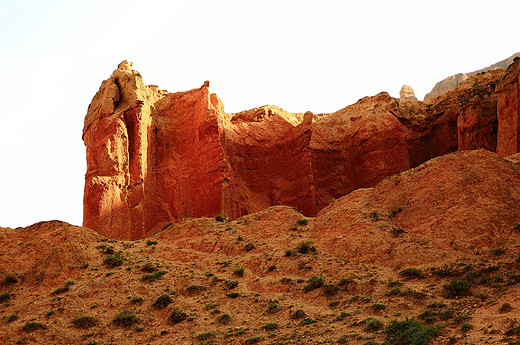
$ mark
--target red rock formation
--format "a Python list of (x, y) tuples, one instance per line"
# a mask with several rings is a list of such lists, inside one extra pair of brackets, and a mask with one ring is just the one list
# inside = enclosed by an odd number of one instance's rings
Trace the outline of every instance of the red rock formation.
[(498, 106), (498, 123), (499, 121), (497, 151), (500, 155), (507, 156), (516, 153), (520, 151), (520, 64), (520, 60), (516, 58), (516, 61), (508, 68), (505, 76), (497, 88)]
[(386, 93), (381, 93), (374, 97), (366, 97), (360, 100), (355, 104), (331, 114), (327, 114), (317, 117), (312, 126), (312, 137), (311, 141), (313, 177), (318, 198), (318, 209), (324, 208), (332, 199), (340, 197), (358, 188), (373, 186), (387, 176), (410, 168), (407, 144), (404, 129), (395, 115), (398, 110), (398, 101), (392, 98)]
[(178, 93), (169, 93), (144, 84), (139, 73), (132, 70), (130, 63), (124, 61), (108, 80), (103, 82), (87, 112), (83, 136), (87, 150), (87, 168), (84, 201), (84, 225), (110, 237), (124, 239), (138, 239), (170, 222), (184, 218), (222, 215), (234, 218), (245, 214), (259, 211), (271, 205), (282, 204), (297, 207), (306, 215), (313, 216), (331, 201), (362, 187), (373, 186), (388, 176), (416, 166), (432, 158), (458, 150), (483, 148), (503, 154), (517, 153), (519, 148), (518, 129), (518, 63), (512, 65), (507, 72), (499, 70), (477, 75), (428, 104), (417, 101), (400, 102), (385, 93), (363, 98), (354, 104), (331, 114), (292, 114), (274, 106), (265, 106), (235, 114), (226, 114), (222, 103), (215, 94), (210, 94), (208, 81), (200, 88)]

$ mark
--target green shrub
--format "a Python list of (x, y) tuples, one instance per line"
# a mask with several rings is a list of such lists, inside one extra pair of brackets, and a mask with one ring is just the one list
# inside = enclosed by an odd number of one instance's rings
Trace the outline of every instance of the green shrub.
[(153, 273), (157, 271), (157, 267), (156, 269), (151, 263), (146, 263), (141, 269), (141, 271), (149, 273)]
[(254, 344), (259, 342), (264, 338), (260, 336), (254, 336), (256, 337), (252, 337), (245, 340), (245, 344)]
[(236, 276), (243, 277), (244, 273), (244, 267), (240, 266), (239, 266), (235, 268), (233, 272)]
[(450, 281), (450, 283), (443, 285), (444, 291), (445, 289), (445, 295), (443, 295), (447, 298), (454, 298), (469, 295), (470, 291), (471, 285), (468, 281), (459, 279), (455, 279), (455, 280)]
[(383, 328), (383, 323), (381, 320), (373, 318), (368, 318), (364, 320), (363, 323), (365, 323), (366, 329), (369, 332), (374, 332)]
[(240, 296), (240, 294), (236, 292), (230, 292), (232, 293), (227, 293), (226, 296), (230, 298), (236, 298)]
[(385, 329), (387, 343), (391, 345), (404, 345), (408, 344), (413, 345), (427, 345), (431, 339), (439, 334), (439, 330), (437, 328), (425, 326), (418, 321), (413, 319), (407, 319), (404, 321), (399, 321), (393, 320)]
[(123, 310), (123, 311), (119, 313), (113, 321), (114, 324), (118, 326), (129, 327), (140, 321), (138, 317), (132, 312), (127, 310)]
[(16, 284), (18, 281), (17, 277), (16, 276), (12, 274), (7, 274), (4, 279), (3, 284), (8, 285), (12, 284)]
[(219, 323), (226, 324), (230, 322), (231, 320), (231, 318), (229, 314), (225, 313), (221, 315), (217, 318), (217, 319)]
[(316, 276), (312, 276), (314, 277), (309, 278), (307, 286), (306, 284), (303, 289), (306, 291), (308, 291), (322, 287), (324, 283), (324, 279), (322, 277)]
[(12, 322), (17, 320), (18, 318), (19, 320), (19, 315), (17, 314), (11, 314), (7, 319), (8, 322)]
[(163, 232), (165, 230), (172, 225), (174, 224), (171, 222), (169, 222), (165, 224), (162, 228)]
[(11, 294), (6, 292), (7, 293), (4, 293), (0, 294), (0, 303), (4, 303), (9, 301), (11, 298)]
[(239, 283), (237, 280), (227, 280), (223, 282), (225, 283), (223, 284), (225, 284), (227, 289), (232, 289), (236, 287)]
[(306, 325), (318, 322), (314, 319), (308, 318), (303, 319), (300, 323), (302, 325)]
[(312, 253), (316, 252), (316, 248), (312, 245), (314, 243), (311, 241), (301, 241), (296, 247), (296, 252), (300, 253), (301, 254), (305, 254)]
[(72, 322), (74, 326), (75, 327), (81, 329), (87, 329), (95, 326), (98, 324), (98, 320), (95, 318), (91, 316), (85, 316), (83, 317), (79, 317), (75, 318)]
[(178, 323), (186, 319), (187, 318), (187, 314), (183, 311), (180, 309), (174, 309), (168, 319), (171, 322), (174, 324)]
[(512, 306), (508, 303), (504, 303), (500, 306), (499, 311), (501, 313), (506, 313), (512, 310)]
[(505, 254), (506, 249), (502, 247), (497, 247), (499, 248), (495, 248), (491, 249), (491, 251), (494, 255), (498, 256), (503, 254), (504, 252)]
[(278, 328), (278, 324), (274, 322), (269, 322), (262, 326), (262, 328), (263, 330), (268, 331), (272, 331)]
[(74, 283), (74, 281), (70, 279), (66, 281), (63, 286), (59, 287), (52, 292), (52, 294), (60, 294), (64, 292), (66, 292), (70, 290), (70, 285), (71, 287)]
[(374, 221), (378, 221), (379, 219), (379, 213), (376, 211), (374, 211), (370, 213), (370, 219), (371, 217)]
[(104, 264), (112, 268), (114, 267), (121, 266), (123, 262), (123, 260), (121, 256), (121, 252), (119, 252), (117, 253), (112, 255), (108, 255), (104, 260)]
[(207, 340), (216, 335), (216, 333), (215, 331), (211, 331), (209, 332), (201, 333), (197, 335), (197, 338), (200, 340)]
[(186, 291), (190, 292), (196, 292), (203, 291), (207, 290), (207, 287), (203, 285), (194, 284), (187, 286)]
[(30, 332), (41, 329), (45, 329), (46, 327), (46, 326), (38, 322), (33, 322), (29, 321), (31, 322), (26, 322), (24, 326), (23, 325), (22, 330), (26, 332)]
[(255, 248), (254, 244), (251, 242), (247, 243), (244, 247), (244, 248), (246, 251), (250, 251)]
[(280, 310), (278, 303), (278, 301), (274, 300), (269, 300), (268, 307), (268, 312), (272, 314), (275, 313), (279, 312)]
[(306, 225), (308, 224), (308, 220), (306, 219), (300, 219), (295, 222), (299, 225)]
[(468, 323), (463, 323), (461, 326), (461, 331), (465, 333), (466, 332), (473, 327), (472, 326), (472, 325)]
[(160, 295), (153, 304), (153, 307), (160, 309), (164, 309), (165, 308), (171, 303), (172, 303), (172, 298), (167, 294), (162, 294), (164, 295)]
[(384, 304), (378, 303), (374, 303), (372, 306), (373, 309), (376, 310), (381, 310), (386, 309), (387, 306)]
[(334, 295), (338, 292), (340, 288), (337, 285), (329, 283), (330, 284), (325, 284), (322, 286), (324, 294), (330, 296)]
[(409, 267), (411, 268), (407, 268), (399, 272), (399, 276), (400, 275), (408, 279), (417, 278), (422, 278), (423, 276), (423, 274), (421, 270), (417, 268)]
[(291, 314), (291, 318), (294, 319), (298, 319), (303, 318), (308, 315), (301, 309), (297, 309), (296, 311)]
[(143, 275), (141, 279), (143, 281), (152, 282), (162, 278), (163, 275), (167, 273), (166, 271), (158, 271), (153, 273), (147, 274), (143, 274)]
[(130, 303), (134, 304), (138, 304), (143, 302), (143, 298), (141, 297), (133, 297), (130, 301)]
[(225, 219), (224, 218), (222, 215), (217, 215), (216, 217), (215, 215), (215, 220), (219, 222), (224, 222)]
[(149, 246), (151, 245), (155, 245), (159, 242), (156, 241), (148, 240), (146, 244)]

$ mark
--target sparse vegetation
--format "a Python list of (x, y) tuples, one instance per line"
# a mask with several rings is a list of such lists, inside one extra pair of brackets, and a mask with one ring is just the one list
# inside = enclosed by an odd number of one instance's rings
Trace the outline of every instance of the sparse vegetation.
[(156, 241), (149, 240), (145, 243), (149, 246), (152, 245), (157, 245), (158, 242)]
[(121, 266), (123, 263), (123, 259), (121, 256), (121, 252), (119, 252), (112, 255), (108, 255), (104, 260), (104, 264), (112, 268), (119, 266)]
[(232, 293), (227, 293), (226, 296), (230, 298), (236, 298), (240, 296), (240, 294), (236, 292), (230, 292)]
[(365, 324), (367, 332), (374, 332), (383, 328), (384, 325), (382, 321), (378, 319), (374, 318), (368, 318), (363, 321), (364, 325)]
[(163, 309), (167, 307), (173, 301), (170, 295), (166, 294), (162, 294), (164, 295), (160, 295), (153, 304), (153, 307), (160, 309)]
[(407, 279), (420, 278), (424, 277), (423, 276), (423, 274), (421, 270), (417, 268), (411, 267), (409, 268), (407, 268), (399, 272), (399, 275)]
[(263, 330), (268, 331), (272, 331), (278, 328), (278, 323), (273, 322), (269, 322), (262, 326), (262, 328)]
[(199, 340), (204, 341), (202, 340), (207, 340), (216, 335), (217, 333), (214, 331), (209, 331), (211, 332), (206, 332), (198, 334), (197, 337)]
[(186, 291), (191, 293), (194, 292), (198, 292), (207, 290), (207, 287), (203, 285), (193, 284), (191, 285), (189, 285), (186, 289)]
[(306, 219), (300, 219), (295, 222), (299, 225), (306, 225), (308, 224), (308, 220)]
[(168, 272), (165, 271), (158, 271), (153, 273), (147, 274), (143, 274), (142, 278), (140, 279), (143, 281), (149, 282), (153, 282), (157, 280), (162, 278), (162, 276)]
[(170, 322), (174, 324), (178, 323), (186, 319), (187, 318), (187, 314), (183, 311), (180, 309), (174, 309), (168, 318)]
[(413, 319), (407, 319), (404, 321), (399, 321), (393, 320), (385, 329), (387, 343), (391, 345), (401, 345), (405, 344), (416, 345), (427, 345), (431, 339), (440, 333), (437, 328), (425, 326), (418, 321)]
[(456, 279), (451, 281), (447, 284), (443, 285), (443, 287), (445, 291), (445, 297), (448, 298), (453, 298), (465, 296), (469, 295), (470, 291), (471, 285), (468, 281), (459, 279)]
[(303, 289), (306, 291), (309, 291), (322, 287), (324, 283), (324, 279), (322, 277), (316, 276), (312, 276), (314, 277), (309, 278), (307, 286), (306, 284)]
[(302, 325), (307, 325), (312, 324), (318, 322), (314, 319), (310, 318), (306, 318), (304, 319), (299, 323)]
[(71, 287), (74, 283), (74, 281), (70, 279), (69, 279), (60, 287), (59, 287), (52, 292), (52, 294), (57, 295), (55, 294), (60, 294), (66, 292), (70, 290), (70, 285)]
[(138, 304), (143, 302), (143, 298), (141, 297), (133, 297), (132, 299), (131, 297), (130, 303), (133, 304)]
[(17, 314), (12, 314), (8, 316), (7, 320), (8, 322), (12, 322), (17, 320), (19, 319), (19, 315)]
[(224, 282), (224, 283), (227, 289), (232, 289), (236, 287), (237, 285), (238, 287), (239, 281), (235, 280), (227, 280), (225, 281)]
[(124, 310), (118, 314), (114, 319), (113, 322), (115, 325), (124, 327), (128, 328), (137, 323), (140, 321), (136, 314), (131, 311), (125, 310)]
[(26, 322), (24, 326), (22, 328), (23, 331), (28, 332), (32, 332), (38, 330), (47, 328), (46, 327), (46, 326), (39, 322), (29, 321), (30, 322)]
[(292, 319), (298, 319), (303, 318), (308, 315), (301, 309), (298, 309), (292, 313), (291, 316)]
[(244, 247), (244, 248), (246, 251), (250, 251), (254, 249), (255, 247), (255, 245), (251, 242), (247, 243)]
[(244, 273), (244, 267), (240, 266), (236, 267), (233, 271), (234, 275), (241, 277), (243, 277)]
[(280, 311), (280, 308), (277, 300), (269, 300), (268, 307), (268, 312), (272, 314), (276, 313)]
[(312, 245), (314, 243), (311, 241), (301, 241), (296, 247), (296, 252), (302, 254), (314, 253), (316, 252), (316, 248)]
[(0, 303), (4, 303), (8, 302), (11, 298), (11, 294), (6, 292), (7, 293), (4, 293), (0, 294)]
[(225, 313), (224, 313), (217, 318), (218, 322), (222, 324), (226, 324), (230, 322), (231, 320), (231, 316), (229, 314)]
[(94, 317), (90, 316), (82, 316), (84, 317), (79, 317), (75, 318), (72, 322), (75, 328), (83, 329), (87, 329), (95, 326), (98, 324), (98, 320)]

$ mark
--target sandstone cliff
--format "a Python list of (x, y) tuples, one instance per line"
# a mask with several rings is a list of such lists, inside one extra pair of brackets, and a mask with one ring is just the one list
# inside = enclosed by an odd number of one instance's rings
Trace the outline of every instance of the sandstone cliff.
[(274, 106), (265, 106), (234, 114), (225, 113), (223, 104), (217, 96), (209, 92), (209, 81), (199, 88), (184, 92), (170, 93), (145, 85), (139, 73), (132, 70), (131, 63), (123, 62), (107, 81), (103, 82), (87, 112), (83, 136), (87, 150), (87, 167), (84, 201), (84, 225), (112, 238), (137, 239), (183, 218), (221, 215), (234, 218), (279, 204), (297, 207), (306, 215), (313, 216), (332, 200), (343, 196), (358, 188), (373, 186), (388, 176), (416, 166), (432, 158), (459, 150), (485, 149), (507, 155), (518, 152), (519, 139), (515, 128), (519, 117), (518, 98), (519, 60), (506, 71), (501, 69), (473, 76), (461, 85), (428, 103), (413, 100), (401, 102), (384, 92), (372, 97), (365, 97), (354, 104), (331, 114), (292, 114)]
[(476, 75), (480, 73), (486, 72), (498, 69), (505, 69), (513, 62), (514, 58), (520, 56), (520, 52), (514, 54), (510, 57), (504, 60), (498, 62), (492, 65), (482, 69), (467, 73), (459, 73), (455, 75), (448, 77), (441, 81), (437, 82), (433, 89), (429, 93), (425, 95), (424, 100), (425, 101), (438, 97), (450, 90), (456, 87), (464, 82), (470, 77)]

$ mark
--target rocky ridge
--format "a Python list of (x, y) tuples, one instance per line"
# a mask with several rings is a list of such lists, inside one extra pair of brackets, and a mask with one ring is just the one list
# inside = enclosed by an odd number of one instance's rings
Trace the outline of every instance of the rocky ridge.
[(87, 150), (87, 169), (84, 199), (84, 225), (106, 236), (121, 239), (138, 239), (158, 230), (165, 224), (186, 218), (218, 215), (234, 218), (259, 211), (273, 205), (287, 205), (296, 207), (308, 216), (313, 216), (332, 201), (359, 188), (373, 186), (388, 176), (415, 167), (429, 159), (459, 150), (486, 149), (506, 156), (518, 152), (518, 134), (512, 125), (518, 118), (518, 102), (519, 62), (514, 63), (506, 70), (501, 69), (475, 75), (454, 89), (428, 103), (416, 101), (400, 102), (384, 92), (372, 97), (365, 97), (354, 104), (331, 114), (291, 114), (276, 106), (265, 106), (235, 114), (225, 113), (223, 104), (217, 96), (209, 92), (209, 82), (196, 89), (173, 94), (145, 85), (140, 74), (132, 69), (131, 63), (123, 62), (108, 80), (104, 81), (93, 100), (86, 117), (83, 137)]
[(498, 69), (504, 69), (508, 67), (512, 63), (515, 58), (520, 56), (520, 52), (518, 52), (506, 59), (498, 62), (482, 69), (467, 73), (459, 73), (455, 75), (448, 77), (441, 81), (437, 82), (433, 89), (429, 93), (424, 96), (424, 102), (440, 96), (450, 90), (456, 87), (466, 81), (470, 77), (482, 73)]

